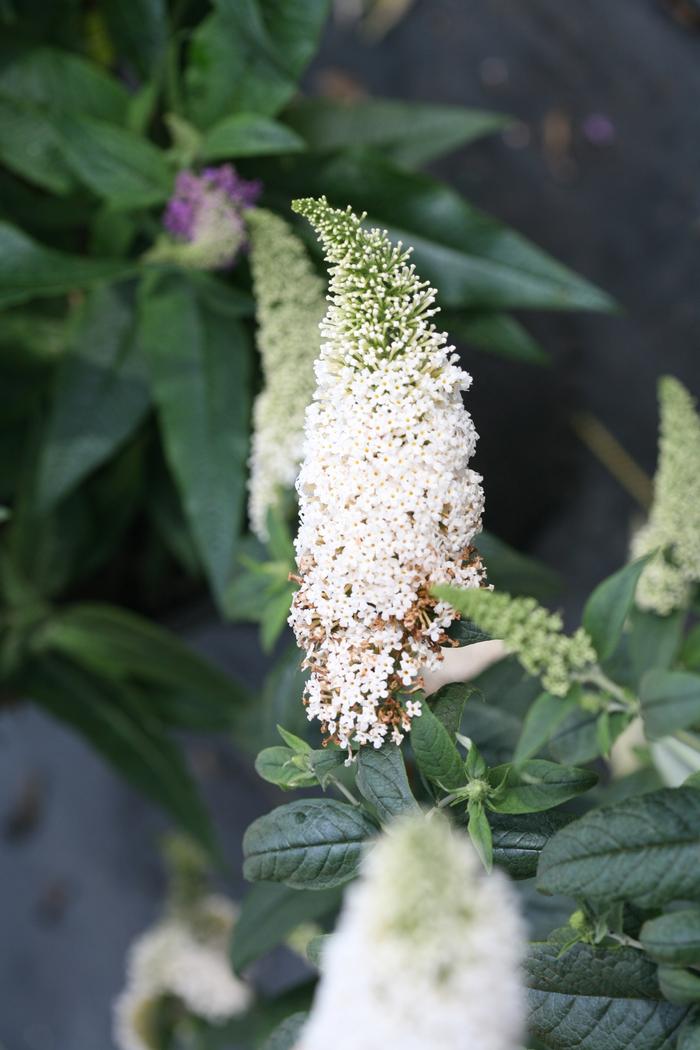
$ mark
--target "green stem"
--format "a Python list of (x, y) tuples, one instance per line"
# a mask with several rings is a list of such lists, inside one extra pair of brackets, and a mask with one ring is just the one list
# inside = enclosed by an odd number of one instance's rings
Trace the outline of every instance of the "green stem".
[(353, 805), (359, 807), (361, 804), (360, 800), (338, 780), (334, 777), (329, 777), (329, 780), (338, 791)]
[(591, 670), (583, 673), (576, 679), (582, 684), (592, 684), (604, 692), (616, 698), (621, 706), (615, 709), (629, 712), (636, 712), (639, 703), (633, 698), (621, 687), (614, 682), (597, 666)]

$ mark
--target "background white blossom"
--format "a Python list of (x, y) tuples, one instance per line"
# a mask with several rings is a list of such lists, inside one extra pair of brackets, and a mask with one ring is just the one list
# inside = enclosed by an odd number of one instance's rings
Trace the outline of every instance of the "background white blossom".
[(268, 210), (254, 209), (247, 214), (250, 243), (250, 257), (257, 311), (257, 341), (261, 356), (264, 385), (254, 404), (252, 450), (250, 459), (249, 514), (253, 531), (262, 541), (268, 538), (266, 518), (269, 510), (277, 501), (280, 490), (293, 488), (302, 458), (305, 409), (312, 399), (315, 383), (313, 366), (320, 349), (319, 323), (325, 309), (325, 284), (314, 271), (303, 244), (281, 218)]

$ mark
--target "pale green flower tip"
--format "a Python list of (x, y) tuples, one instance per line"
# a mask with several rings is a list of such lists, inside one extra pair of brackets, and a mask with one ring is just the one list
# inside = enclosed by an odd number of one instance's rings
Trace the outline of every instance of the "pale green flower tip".
[(291, 203), (291, 207), (292, 211), (309, 219), (316, 211), (329, 209), (327, 199), (324, 195), (318, 198), (300, 198), (294, 199)]

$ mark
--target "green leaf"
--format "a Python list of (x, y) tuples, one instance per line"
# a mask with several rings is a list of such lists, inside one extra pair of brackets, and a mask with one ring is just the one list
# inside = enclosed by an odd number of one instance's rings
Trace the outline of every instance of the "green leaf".
[(700, 1002), (700, 974), (683, 968), (668, 966), (660, 966), (658, 970), (658, 978), (661, 991), (665, 998), (670, 1002), (681, 1005)]
[(106, 22), (110, 37), (117, 49), (122, 62), (133, 63), (137, 72), (144, 76), (150, 76), (163, 58), (169, 35), (167, 0), (129, 0), (128, 4), (120, 0), (101, 0), (100, 9)]
[[(54, 612), (43, 627), (36, 641), (37, 649), (60, 652), (94, 673), (118, 681), (160, 685), (180, 693), (187, 693), (204, 712), (210, 711), (217, 724), (232, 726), (247, 702), (247, 696), (240, 686), (181, 642), (177, 637), (148, 620), (124, 609), (95, 603), (66, 606)], [(162, 702), (160, 709), (163, 714), (168, 703)]]
[(285, 158), (284, 166), (262, 161), (258, 172), (270, 190), (276, 181), (285, 198), (326, 193), (334, 205), (368, 211), (368, 223), (388, 228), (391, 238), (415, 246), (414, 260), (418, 273), (439, 289), (441, 306), (499, 311), (516, 307), (609, 310), (613, 304), (607, 296), (557, 262), (515, 232), (471, 206), (457, 192), (429, 176), (399, 169), (372, 152), (360, 152), (322, 160), (301, 155)]
[(315, 785), (317, 780), (314, 774), (307, 771), (303, 762), (300, 768), (299, 761), (300, 756), (289, 748), (281, 746), (272, 746), (261, 751), (255, 760), (255, 770), (262, 779), (279, 787), (283, 790), (291, 790)]
[(700, 624), (697, 624), (688, 634), (683, 643), (680, 655), (681, 662), (690, 670), (700, 670)]
[(38, 509), (44, 512), (60, 500), (92, 471), (117, 452), (142, 421), (150, 404), (145, 364), (133, 336), (133, 314), (126, 296), (112, 285), (94, 289), (88, 298), (71, 347), (61, 358), (54, 385), (38, 463), (35, 496)]
[(297, 134), (285, 125), (266, 117), (253, 114), (239, 113), (225, 118), (217, 123), (206, 133), (199, 152), (203, 160), (211, 160), (296, 152), (305, 149), (305, 143)]
[(302, 923), (316, 922), (333, 912), (340, 904), (343, 894), (337, 889), (309, 891), (291, 889), (284, 885), (276, 883), (258, 883), (251, 888), (244, 898), (239, 916), (235, 925), (230, 958), (237, 974), (282, 943), (289, 932)]
[(403, 813), (417, 811), (419, 807), (411, 791), (408, 781), (401, 749), (394, 744), (384, 744), (380, 750), (365, 746), (359, 750), (357, 762), (357, 787), (367, 802), (373, 806), (383, 824)]
[(531, 945), (526, 964), (526, 983), (528, 987), (528, 1028), (548, 1050), (615, 1050), (620, 1047), (641, 1050), (669, 1050), (686, 1012), (660, 999), (655, 968), (641, 953), (629, 948), (601, 949), (578, 943), (562, 955), (560, 945), (555, 940)]
[(417, 763), (422, 773), (430, 780), (449, 792), (465, 784), (466, 777), (462, 761), (453, 738), (432, 710), (424, 698), (421, 705), (421, 715), (412, 720), (410, 739)]
[(476, 690), (468, 683), (455, 682), (446, 684), (431, 696), (431, 704), (434, 715), (438, 718), (452, 739), (459, 732), (465, 703)]
[(294, 889), (326, 889), (341, 885), (356, 874), (365, 841), (376, 832), (376, 827), (363, 811), (348, 804), (329, 799), (309, 799), (289, 803), (256, 820), (247, 830), (243, 838), (244, 877), (250, 881), (282, 882)]
[(175, 274), (155, 274), (142, 284), (140, 337), (150, 364), (153, 389), (167, 459), (180, 493), (187, 518), (216, 598), (222, 606), (236, 566), (236, 547), (243, 513), (248, 442), (249, 393), (250, 371), (247, 335), (239, 322), (212, 311), (203, 309), (186, 277)]
[(648, 555), (631, 563), (611, 576), (596, 587), (586, 603), (583, 614), (583, 625), (590, 636), (601, 662), (612, 656), (620, 641), (625, 623), (632, 607), (638, 581), (649, 559)]
[(490, 824), (481, 802), (474, 800), (468, 800), (468, 831), (470, 839), (485, 869), (490, 872), (493, 866), (493, 842)]
[(297, 1045), (308, 1016), (307, 1012), (300, 1011), (284, 1019), (275, 1029), (263, 1045), (262, 1050), (293, 1050)]
[(550, 358), (525, 328), (518, 322), (507, 315), (496, 313), (475, 313), (466, 314), (456, 313), (449, 313), (441, 317), (441, 322), (452, 338), (460, 342), (464, 342), (488, 353), (494, 353), (505, 358), (529, 364), (541, 365), (550, 363)]
[(625, 900), (645, 908), (656, 907), (674, 899), (700, 900), (700, 879), (698, 875), (698, 859), (700, 855), (700, 793), (691, 787), (658, 791), (599, 808), (570, 824), (551, 839), (543, 852), (539, 867), (538, 888), (544, 892), (612, 901)]
[(199, 126), (205, 128), (231, 113), (240, 112), (272, 116), (279, 111), (295, 92), (297, 80), (312, 57), (329, 7), (329, 0), (306, 0), (302, 5), (284, 0), (217, 0), (215, 11), (201, 22), (192, 36), (185, 78), (190, 118)]
[(321, 787), (324, 791), (331, 780), (335, 778), (336, 771), (341, 772), (340, 767), (344, 767), (345, 752), (335, 747), (329, 745), (325, 749), (313, 750), (309, 756), (309, 763)]
[(691, 1016), (682, 1027), (679, 1036), (677, 1044), (677, 1050), (700, 1050), (700, 1016), (693, 1017)]
[(591, 789), (597, 783), (598, 775), (591, 770), (561, 765), (544, 760), (534, 759), (522, 763), (517, 769), (506, 765), (494, 767), (489, 771), (489, 782), (495, 788), (508, 772), (504, 794), (489, 798), (489, 806), (497, 812), (514, 814), (536, 812), (549, 809)]
[(524, 722), (522, 732), (516, 748), (513, 760), (515, 765), (519, 765), (539, 752), (549, 740), (556, 729), (572, 710), (578, 705), (575, 696), (565, 698), (555, 697), (545, 692), (539, 696), (529, 710)]
[(132, 703), (128, 695), (116, 691), (111, 683), (98, 680), (62, 659), (34, 660), (25, 684), (28, 695), (56, 718), (70, 725), (88, 740), (93, 747), (131, 783), (170, 813), (180, 825), (210, 851), (213, 847), (213, 837), (208, 817), (179, 750), (157, 722), (147, 717), (139, 704)]
[(409, 166), (419, 166), (477, 139), (500, 130), (510, 124), (510, 118), (500, 114), (451, 105), (435, 105), (381, 98), (341, 102), (325, 99), (305, 99), (295, 103), (285, 114), (286, 121), (305, 139), (311, 148), (319, 152), (334, 151), (349, 147), (380, 147), (384, 155), (392, 157), (397, 163)]
[(474, 624), (467, 620), (463, 619), (457, 619), (452, 622), (447, 632), (450, 639), (460, 647), (462, 647), (483, 641), (490, 640), (490, 636), (484, 632)]
[(531, 596), (540, 601), (546, 601), (561, 591), (561, 581), (557, 573), (541, 563), (519, 552), (489, 532), (483, 530), (478, 537), (478, 548), (487, 563), (489, 580), (497, 590), (504, 590), (514, 596)]
[(646, 671), (653, 669), (669, 669), (678, 654), (682, 639), (683, 627), (686, 615), (684, 610), (679, 610), (667, 616), (660, 616), (652, 612), (645, 612), (634, 606), (631, 611), (628, 620), (629, 626), (628, 649), (635, 681), (639, 681)]
[(64, 116), (57, 123), (63, 156), (74, 175), (97, 195), (107, 200), (112, 208), (139, 208), (161, 203), (168, 198), (172, 184), (172, 175), (164, 153), (144, 138), (126, 129), (86, 116)]
[(64, 160), (60, 148), (60, 141), (50, 114), (21, 100), (6, 98), (0, 93), (0, 161), (10, 170), (40, 187), (58, 194), (69, 193), (75, 186), (75, 180)]
[(549, 839), (572, 819), (570, 815), (557, 812), (546, 812), (534, 814), (523, 814), (518, 816), (495, 814), (491, 816), (491, 824), (495, 864), (504, 868), (513, 879), (528, 879), (535, 876), (540, 855)]
[(640, 696), (645, 732), (650, 739), (658, 739), (668, 735), (676, 730), (690, 727), (700, 722), (700, 675), (677, 671), (652, 670), (646, 673), (641, 681)]
[[(566, 764), (582, 764), (593, 760), (601, 754), (601, 742), (598, 730), (599, 711), (576, 706), (565, 716), (563, 721), (554, 732), (549, 742), (549, 751), (556, 760)], [(614, 741), (629, 723), (629, 715), (622, 712), (614, 712), (609, 716), (608, 727), (610, 740)]]
[(700, 908), (687, 908), (661, 915), (644, 923), (639, 938), (645, 950), (656, 962), (684, 966), (697, 966), (700, 962)]
[(107, 121), (120, 122), (125, 118), (129, 103), (129, 93), (119, 81), (101, 70), (96, 64), (68, 51), (32, 44), (20, 44), (9, 39), (0, 43), (0, 95), (24, 103), (45, 108), (48, 113), (84, 113)]
[(8, 223), (0, 222), (0, 308), (32, 299), (61, 295), (74, 289), (92, 285), (107, 280), (115, 280), (129, 276), (134, 272), (134, 264), (123, 260), (94, 259), (65, 253), (47, 248), (33, 240), (21, 231)]

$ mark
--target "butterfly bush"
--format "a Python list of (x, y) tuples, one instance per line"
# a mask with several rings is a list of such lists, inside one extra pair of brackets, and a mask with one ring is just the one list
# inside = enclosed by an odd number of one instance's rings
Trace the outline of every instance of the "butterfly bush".
[(659, 460), (654, 483), (654, 498), (648, 521), (633, 538), (632, 553), (635, 558), (659, 550), (643, 571), (636, 593), (636, 602), (640, 608), (666, 615), (676, 609), (688, 606), (693, 588), (700, 580), (700, 422), (693, 397), (676, 378), (664, 376), (659, 385), (660, 421)]
[(571, 637), (563, 633), (563, 623), (559, 614), (549, 612), (530, 597), (512, 597), (508, 594), (489, 590), (471, 591), (457, 591), (450, 587), (437, 587), (436, 592), (454, 605), (467, 618), (492, 637), (502, 640), (507, 651), (516, 655), (523, 668), (531, 675), (540, 677), (546, 690), (556, 696), (566, 696), (576, 676), (596, 665), (597, 657), (590, 638), (584, 628), (579, 628)]
[(436, 814), (428, 820), (422, 816), (402, 818), (382, 836), (365, 859), (360, 879), (348, 889), (336, 932), (329, 938), (321, 959), (321, 978), (307, 1026), (302, 1030), (297, 1050), (382, 1050), (513, 1050), (521, 1044), (524, 1025), (524, 998), (520, 969), (525, 951), (525, 930), (516, 901), (506, 877), (498, 872), (486, 874), (465, 834), (453, 830), (445, 818)]
[(256, 301), (259, 346), (265, 387), (256, 400), (253, 415), (254, 426), (249, 483), (249, 515), (253, 531), (262, 540), (267, 540), (267, 513), (277, 500), (280, 490), (294, 487), (302, 457), (305, 409), (312, 399), (315, 383), (313, 365), (320, 348), (319, 322), (325, 310), (325, 290), (323, 282), (314, 271), (304, 246), (282, 219), (267, 210), (253, 209), (247, 216), (250, 239), (250, 257)]
[(199, 174), (185, 169), (176, 176), (174, 192), (167, 205), (163, 218), (163, 225), (172, 240), (160, 240), (148, 255), (150, 261), (173, 261), (195, 269), (223, 269), (231, 267), (247, 238), (244, 213), (254, 205), (262, 189), (260, 181), (242, 179), (230, 163), (205, 169)]
[(114, 1005), (114, 1040), (119, 1050), (160, 1050), (159, 1032), (162, 1021), (161, 1012), (165, 1003), (173, 1003), (186, 1013), (213, 1023), (220, 1023), (245, 1011), (253, 998), (250, 988), (232, 973), (229, 958), (230, 941), (237, 915), (237, 907), (226, 898), (216, 894), (207, 894), (187, 903), (186, 907), (171, 907), (164, 918), (135, 941), (128, 954), (126, 987)]
[(421, 669), (436, 667), (447, 628), (456, 615), (449, 603), (430, 597), (434, 583), (451, 581), (466, 587), (480, 587), (484, 571), (472, 543), (481, 526), (483, 499), (480, 476), (468, 466), (478, 436), (461, 398), (470, 383), (444, 333), (433, 326), (435, 291), (417, 276), (406, 249), (392, 244), (381, 229), (365, 230), (353, 211), (333, 209), (324, 198), (297, 201), (292, 206), (316, 228), (330, 269), (330, 305), (321, 326), (323, 341), (316, 369), (317, 389), (306, 415), (305, 457), (297, 483), (301, 522), (296, 542), (299, 586), (289, 618), (311, 673), (305, 694), (308, 717), (319, 719), (323, 733), (344, 748), (369, 743), (378, 748), (387, 737), (398, 743), (421, 707), (409, 694), (421, 685)]

